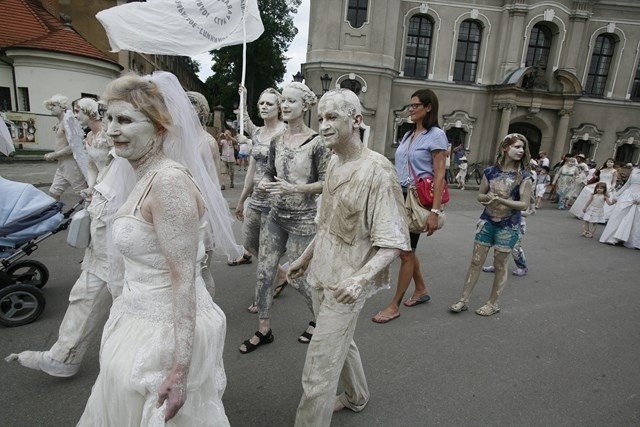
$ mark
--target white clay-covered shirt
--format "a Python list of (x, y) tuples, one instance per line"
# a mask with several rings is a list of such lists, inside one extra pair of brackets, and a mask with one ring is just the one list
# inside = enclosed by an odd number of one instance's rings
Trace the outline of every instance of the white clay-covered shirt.
[[(310, 285), (317, 288), (327, 287), (352, 276), (376, 254), (379, 248), (389, 248), (410, 251), (409, 236), (402, 194), (393, 165), (384, 156), (365, 148), (352, 175), (341, 180), (337, 177), (333, 177), (332, 170), (336, 167), (337, 157), (333, 157), (329, 164), (317, 221), (317, 231), (313, 257), (310, 264), (307, 280)], [(368, 297), (380, 289), (389, 285), (389, 272), (387, 267), (375, 279), (365, 291), (363, 295)]]

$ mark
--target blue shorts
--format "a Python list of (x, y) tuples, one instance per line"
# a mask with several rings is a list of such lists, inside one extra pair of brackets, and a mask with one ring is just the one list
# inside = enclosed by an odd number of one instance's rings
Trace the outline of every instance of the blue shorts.
[(511, 227), (497, 226), (489, 221), (480, 219), (477, 224), (475, 238), (475, 243), (489, 247), (493, 246), (495, 251), (504, 252), (511, 252), (517, 243), (520, 237), (520, 224)]

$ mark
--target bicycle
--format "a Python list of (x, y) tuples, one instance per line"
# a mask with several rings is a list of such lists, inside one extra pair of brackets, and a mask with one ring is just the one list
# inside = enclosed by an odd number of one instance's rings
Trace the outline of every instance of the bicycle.
[(477, 162), (469, 165), (469, 167), (467, 175), (468, 179), (469, 179), (473, 178), (478, 186), (479, 185), (481, 184), (482, 178), (484, 170), (487, 167), (481, 162)]

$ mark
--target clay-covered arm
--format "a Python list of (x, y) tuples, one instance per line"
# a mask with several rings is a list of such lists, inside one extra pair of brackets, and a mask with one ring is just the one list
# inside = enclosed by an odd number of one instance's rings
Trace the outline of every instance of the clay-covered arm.
[(299, 278), (305, 274), (310, 262), (313, 257), (314, 250), (315, 246), (315, 236), (314, 238), (305, 249), (298, 259), (294, 260), (290, 265), (287, 275), (288, 280)]
[(401, 253), (400, 249), (390, 248), (379, 248), (377, 252), (361, 269), (356, 272), (354, 276), (348, 278), (332, 286), (329, 286), (329, 289), (333, 290), (333, 294), (337, 301), (344, 304), (352, 304), (356, 302), (361, 295), (366, 286), (372, 283), (377, 275), (393, 261)]
[(71, 155), (73, 154), (72, 147), (68, 145), (60, 150), (45, 154), (44, 156), (45, 160), (55, 160), (61, 157)]
[(255, 175), (256, 167), (256, 163), (254, 158), (250, 156), (249, 166), (246, 174), (244, 182), (244, 186), (237, 205), (235, 213), (237, 218), (243, 220), (244, 204), (247, 198), (251, 195), (253, 191)]
[(186, 399), (187, 379), (191, 362), (195, 326), (196, 306), (195, 283), (198, 237), (198, 226), (203, 205), (197, 190), (185, 173), (177, 169), (169, 169), (160, 172), (153, 182), (150, 193), (143, 206), (143, 214), (149, 212), (157, 235), (161, 250), (167, 261), (170, 272), (175, 339), (173, 353), (173, 364), (171, 370), (160, 387), (157, 402), (158, 407), (166, 403), (165, 420), (171, 419), (183, 405)]

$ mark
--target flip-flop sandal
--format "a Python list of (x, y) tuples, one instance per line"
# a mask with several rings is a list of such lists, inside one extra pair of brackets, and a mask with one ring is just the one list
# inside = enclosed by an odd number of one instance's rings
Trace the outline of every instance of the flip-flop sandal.
[(431, 300), (431, 299), (430, 295), (426, 294), (424, 294), (417, 298), (415, 298), (411, 297), (403, 302), (403, 304), (407, 307), (413, 307), (418, 305), (423, 304)]
[(288, 281), (286, 281), (281, 284), (275, 287), (274, 291), (273, 298), (276, 298), (283, 292), (284, 288), (288, 285)]
[(400, 317), (400, 313), (399, 312), (394, 315), (390, 316), (388, 316), (381, 313), (383, 312), (378, 312), (373, 318), (372, 316), (372, 320), (374, 323), (383, 324), (387, 323)]
[(251, 264), (252, 262), (252, 256), (250, 255), (243, 255), (242, 259), (238, 261), (239, 260), (235, 260), (227, 263), (228, 266), (236, 266), (246, 264)]

